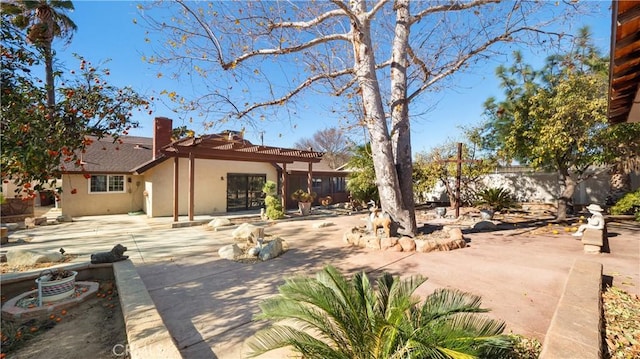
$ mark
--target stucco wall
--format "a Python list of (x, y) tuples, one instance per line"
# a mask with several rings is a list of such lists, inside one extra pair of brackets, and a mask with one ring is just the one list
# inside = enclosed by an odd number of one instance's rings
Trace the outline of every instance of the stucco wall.
[[(195, 159), (195, 171), (194, 214), (200, 215), (225, 212), (227, 204), (227, 173), (265, 174), (267, 180), (277, 181), (277, 170), (271, 163), (262, 163), (231, 161)], [(145, 187), (147, 194), (145, 201), (147, 208), (147, 215), (151, 217), (173, 216), (173, 159), (168, 159), (145, 173)], [(179, 215), (188, 215), (188, 176), (189, 172), (188, 159), (179, 159)]]
[[(63, 214), (73, 217), (93, 215), (123, 214), (141, 210), (143, 207), (143, 202), (144, 178), (141, 176), (125, 175), (125, 193), (89, 193), (90, 185), (90, 180), (79, 174), (66, 174), (63, 176), (62, 187), (63, 190), (60, 204)], [(75, 188), (76, 194), (71, 193)], [(93, 173), (98, 175), (101, 173)]]
[[(483, 176), (481, 180), (486, 187), (502, 187), (510, 190), (516, 197), (519, 202), (555, 203), (561, 187), (558, 179), (558, 175), (554, 173), (498, 173)], [(605, 172), (594, 175), (589, 179), (578, 184), (574, 193), (573, 202), (576, 205), (587, 205), (591, 203), (596, 203), (604, 205), (610, 189), (609, 181), (611, 177)], [(435, 189), (425, 194), (426, 201), (448, 201), (444, 187), (439, 182)], [(631, 178), (632, 182), (632, 188), (634, 189), (640, 186), (639, 174), (632, 174)], [(452, 179), (453, 184), (456, 179)]]

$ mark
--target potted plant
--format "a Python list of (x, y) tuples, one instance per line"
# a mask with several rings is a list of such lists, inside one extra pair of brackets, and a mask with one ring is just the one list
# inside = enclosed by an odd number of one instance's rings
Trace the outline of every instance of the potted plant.
[(313, 202), (317, 195), (315, 192), (307, 192), (301, 189), (297, 189), (291, 196), (292, 199), (298, 201), (298, 205), (300, 214), (304, 216), (309, 215), (312, 202)]
[(483, 220), (488, 220), (492, 219), (495, 212), (503, 209), (512, 207), (515, 205), (515, 201), (514, 197), (509, 190), (500, 187), (498, 188), (487, 188), (477, 193), (477, 198), (474, 204), (480, 211)]
[(46, 303), (68, 298), (75, 292), (75, 279), (78, 272), (62, 269), (58, 269), (56, 270), (46, 270), (40, 273), (39, 277), (34, 281), (38, 284), (39, 304), (41, 307), (43, 303)]

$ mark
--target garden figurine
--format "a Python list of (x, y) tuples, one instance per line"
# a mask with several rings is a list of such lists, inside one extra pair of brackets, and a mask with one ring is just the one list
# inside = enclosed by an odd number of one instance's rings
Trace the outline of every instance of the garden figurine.
[(603, 210), (599, 205), (595, 204), (590, 204), (586, 209), (591, 213), (591, 217), (588, 219), (586, 224), (581, 225), (578, 229), (572, 236), (581, 237), (586, 229), (597, 229), (601, 230), (604, 229), (605, 223), (604, 218), (602, 214)]

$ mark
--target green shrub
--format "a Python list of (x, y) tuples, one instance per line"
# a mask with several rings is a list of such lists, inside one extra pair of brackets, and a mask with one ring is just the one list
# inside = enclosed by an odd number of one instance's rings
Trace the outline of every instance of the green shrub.
[(640, 221), (640, 188), (633, 192), (628, 193), (624, 196), (613, 206), (610, 209), (611, 214), (617, 214), (615, 215), (624, 214), (634, 214), (636, 221)]
[(516, 207), (516, 201), (514, 195), (508, 190), (500, 187), (498, 188), (487, 188), (478, 192), (476, 195), (476, 199), (474, 203), (474, 206), (485, 209), (491, 209), (497, 211), (501, 211), (502, 209)]
[(263, 193), (266, 193), (265, 202), (266, 209), (265, 214), (269, 219), (274, 220), (284, 218), (284, 212), (280, 198), (277, 195), (277, 184), (272, 181), (266, 181), (262, 189)]

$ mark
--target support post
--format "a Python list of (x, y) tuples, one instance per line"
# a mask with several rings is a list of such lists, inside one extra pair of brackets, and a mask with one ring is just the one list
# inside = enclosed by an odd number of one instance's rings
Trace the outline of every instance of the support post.
[(281, 189), (281, 203), (284, 211), (286, 212), (287, 206), (287, 195), (286, 197), (287, 191), (287, 185), (288, 187), (287, 178), (286, 163), (283, 163), (282, 170), (281, 180), (282, 184)]
[(193, 153), (189, 152), (189, 190), (188, 211), (188, 215), (189, 221), (194, 221), (194, 197), (195, 185), (194, 187), (195, 177), (194, 175), (195, 171), (195, 159)]
[(178, 223), (179, 211), (179, 193), (178, 195), (179, 189), (179, 158), (174, 156), (174, 162), (173, 195), (173, 221)]

